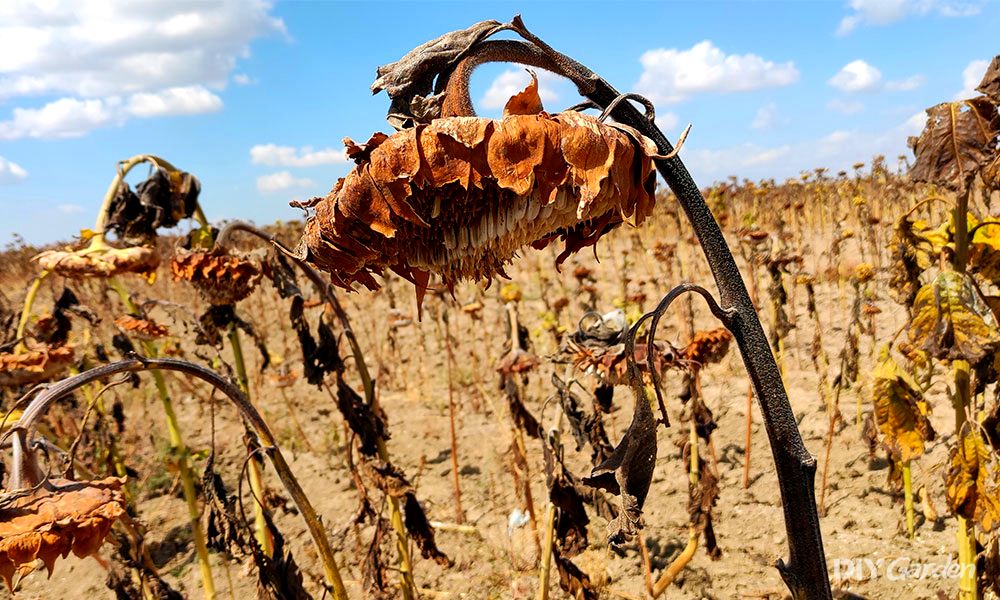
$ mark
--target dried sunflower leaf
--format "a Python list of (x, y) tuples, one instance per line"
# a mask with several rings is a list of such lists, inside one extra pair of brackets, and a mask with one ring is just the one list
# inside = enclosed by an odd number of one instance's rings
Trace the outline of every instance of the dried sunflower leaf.
[(898, 462), (906, 462), (923, 455), (925, 448), (925, 442), (934, 440), (935, 433), (929, 420), (929, 408), (918, 385), (909, 374), (905, 372), (889, 354), (887, 348), (883, 353), (883, 358), (873, 373), (873, 392), (874, 416), (883, 437), (882, 443), (889, 451), (894, 460)]
[(916, 160), (909, 173), (914, 180), (939, 184), (954, 190), (964, 191), (978, 171), (994, 157), (997, 136), (1000, 131), (1000, 116), (995, 105), (984, 96), (966, 100), (942, 103), (927, 109), (927, 123), (919, 138), (910, 138)]
[(908, 332), (909, 341), (916, 346), (929, 352), (938, 359), (951, 360), (963, 359), (974, 365), (985, 356), (993, 352), (1000, 343), (997, 320), (975, 287), (974, 283), (969, 276), (952, 271), (941, 271), (933, 282), (922, 287), (917, 293), (913, 307), (913, 316)]

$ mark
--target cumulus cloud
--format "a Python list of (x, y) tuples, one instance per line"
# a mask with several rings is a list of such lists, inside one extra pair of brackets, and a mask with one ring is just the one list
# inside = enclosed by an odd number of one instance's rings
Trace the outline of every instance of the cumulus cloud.
[(297, 188), (304, 188), (316, 185), (311, 179), (305, 178), (297, 178), (287, 171), (281, 171), (276, 173), (258, 177), (256, 181), (257, 190), (263, 193), (272, 193)]
[(981, 11), (982, 1), (928, 0), (851, 0), (848, 5), (853, 12), (841, 20), (836, 31), (837, 35), (842, 36), (849, 34), (861, 25), (876, 26), (885, 26), (911, 16), (924, 16), (932, 14), (947, 17), (959, 17), (976, 15)]
[(9, 184), (16, 183), (23, 180), (27, 177), (28, 172), (19, 165), (1, 156), (0, 157), (0, 184)]
[(962, 77), (963, 85), (962, 90), (955, 94), (954, 100), (958, 100), (971, 98), (980, 94), (975, 89), (981, 82), (985, 74), (989, 64), (988, 60), (973, 60), (962, 70)]
[(203, 86), (197, 85), (193, 86), (170, 88), (156, 93), (138, 93), (131, 96), (126, 109), (128, 114), (139, 117), (152, 117), (199, 114), (213, 112), (220, 110), (223, 104), (222, 100)]
[[(512, 96), (524, 90), (527, 86), (531, 79), (530, 74), (524, 69), (507, 69), (495, 78), (486, 92), (480, 102), (483, 107), (489, 109), (501, 109)], [(539, 85), (539, 94), (543, 103), (549, 103), (557, 101), (559, 96), (554, 88), (560, 77), (550, 72), (543, 70), (535, 70)]]
[(309, 167), (333, 164), (340, 164), (349, 162), (344, 149), (326, 148), (315, 150), (310, 146), (303, 146), (299, 148), (291, 146), (281, 146), (273, 144), (257, 144), (250, 149), (251, 163), (274, 167), (278, 166), (291, 167)]
[(196, 114), (220, 110), (223, 101), (211, 91), (224, 89), (239, 59), (248, 55), (251, 41), (265, 34), (286, 34), (284, 22), (270, 15), (271, 0), (190, 4), (171, 0), (145, 0), (139, 9), (130, 0), (9, 0), (0, 3), (0, 102), (42, 96), (60, 98), (40, 106), (15, 106), (6, 120), (0, 119), (0, 139), (63, 137), (79, 136), (94, 128), (138, 118)]
[(799, 79), (799, 73), (793, 62), (777, 63), (754, 54), (727, 54), (717, 47), (711, 41), (705, 40), (686, 50), (670, 49), (654, 49), (646, 52), (639, 58), (644, 70), (635, 86), (635, 91), (648, 97), (655, 102), (675, 103), (700, 93), (724, 93), (749, 91), (764, 88), (790, 85)]
[(847, 64), (836, 74), (828, 80), (828, 84), (842, 91), (851, 93), (873, 91), (881, 87), (882, 75), (879, 70), (865, 61), (858, 59)]
[(886, 82), (885, 88), (890, 91), (912, 91), (922, 86), (926, 81), (926, 77), (919, 75), (914, 75), (901, 80), (894, 80)]
[(759, 108), (751, 124), (752, 129), (765, 130), (773, 129), (776, 124), (778, 113), (776, 104), (772, 102), (764, 105)]

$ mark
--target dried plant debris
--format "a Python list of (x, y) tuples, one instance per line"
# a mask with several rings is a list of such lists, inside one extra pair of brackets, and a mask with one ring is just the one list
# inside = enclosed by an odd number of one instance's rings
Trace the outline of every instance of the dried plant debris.
[(160, 262), (160, 256), (154, 248), (137, 246), (124, 248), (102, 247), (95, 250), (73, 251), (44, 251), (34, 258), (42, 269), (70, 278), (95, 277), (105, 278), (124, 273), (136, 273), (148, 275), (154, 273)]
[(97, 554), (113, 522), (125, 513), (124, 479), (113, 477), (97, 481), (81, 482), (59, 479), (51, 479), (30, 490), (9, 491), (0, 496), (0, 574), (10, 589), (15, 575), (19, 577), (34, 570), (35, 561), (41, 559), (50, 575), (57, 558), (67, 556), (70, 551), (80, 558)]
[(651, 156), (657, 152), (654, 143), (627, 127), (605, 124), (575, 111), (550, 115), (540, 110), (536, 80), (526, 90), (510, 100), (500, 121), (474, 117), (443, 118), (387, 136), (378, 133), (362, 146), (347, 139), (347, 153), (358, 164), (324, 199), (318, 199), (299, 247), (299, 255), (330, 274), (333, 282), (346, 288), (356, 281), (373, 290), (380, 286), (372, 275), (388, 268), (417, 284), (421, 295), (431, 273), (437, 274), (449, 288), (462, 279), (491, 280), (526, 244), (540, 249), (559, 237), (566, 242), (558, 263), (629, 219), (637, 225), (650, 214), (654, 203), (655, 177)]
[(924, 399), (923, 394), (916, 382), (886, 351), (882, 360), (873, 373), (873, 384), (872, 390), (875, 419), (883, 436), (882, 442), (893, 459), (898, 462), (905, 462), (923, 455), (925, 448), (925, 443), (934, 440), (935, 432), (929, 420), (930, 406)]
[(380, 410), (369, 405), (359, 396), (355, 390), (344, 381), (342, 376), (337, 376), (337, 404), (340, 411), (353, 433), (358, 436), (361, 453), (367, 457), (372, 458), (376, 456), (379, 440), (387, 440), (389, 436), (384, 414)]
[(619, 495), (620, 513), (608, 525), (608, 542), (613, 545), (621, 545), (630, 540), (642, 526), (641, 510), (650, 486), (656, 458), (656, 427), (648, 397), (643, 388), (639, 387), (636, 391), (635, 407), (631, 424), (611, 456), (600, 465), (594, 468), (590, 476), (584, 479), (585, 484)]
[(340, 356), (337, 338), (326, 322), (320, 317), (318, 325), (318, 343), (311, 333), (309, 324), (304, 315), (304, 301), (301, 295), (294, 295), (291, 305), (289, 317), (291, 324), (297, 335), (303, 356), (304, 375), (309, 384), (321, 386), (327, 373), (343, 372), (344, 364)]
[(74, 347), (66, 345), (52, 347), (46, 345), (33, 348), (19, 353), (11, 352), (0, 353), (0, 387), (13, 387), (50, 380), (72, 365), (74, 356)]
[(383, 462), (379, 464), (367, 463), (368, 471), (379, 489), (389, 496), (403, 500), (404, 524), (408, 534), (416, 543), (424, 559), (431, 559), (443, 566), (451, 566), (451, 561), (436, 545), (434, 531), (430, 524), (422, 507), (416, 497), (416, 491), (407, 480), (402, 470), (390, 463)]
[(254, 262), (242, 257), (215, 250), (208, 251), (196, 250), (192, 251), (178, 248), (171, 261), (171, 270), (174, 280), (185, 280), (190, 282), (209, 303), (216, 306), (233, 305), (251, 294), (262, 278), (261, 268)]
[(581, 401), (554, 372), (552, 378), (563, 413), (566, 417), (571, 430), (576, 441), (576, 451), (581, 450), (587, 443), (592, 447), (591, 460), (594, 466), (603, 462), (612, 454), (613, 449), (608, 438), (600, 411), (596, 410), (589, 416), (581, 406)]
[(123, 331), (134, 334), (143, 339), (149, 340), (167, 336), (169, 332), (168, 328), (149, 319), (136, 317), (131, 315), (123, 315), (115, 319), (115, 325)]
[(71, 328), (70, 316), (76, 316), (85, 320), (92, 326), (97, 324), (100, 320), (94, 312), (87, 307), (81, 304), (75, 293), (66, 286), (56, 300), (51, 313), (39, 317), (36, 321), (31, 335), (38, 341), (55, 346), (66, 344)]
[(579, 492), (573, 476), (562, 461), (561, 448), (555, 435), (550, 435), (543, 445), (543, 452), (546, 482), (549, 492), (549, 498), (556, 511), (554, 528), (555, 538), (562, 554), (568, 557), (576, 556), (587, 548), (587, 527), (589, 519), (584, 505), (585, 501)]
[(199, 180), (189, 173), (157, 167), (154, 166), (148, 179), (138, 184), (135, 193), (123, 180), (110, 206), (108, 213), (107, 228), (128, 242), (141, 242), (156, 236), (156, 229), (163, 227), (172, 227), (178, 224), (181, 219), (192, 217), (198, 205), (197, 201), (201, 188)]
[(967, 275), (953, 271), (946, 270), (940, 272), (934, 280), (921, 288), (916, 295), (913, 307), (913, 316), (908, 329), (909, 340), (915, 346), (942, 360), (965, 360), (974, 365), (986, 356), (991, 356), (1000, 344), (1000, 336), (996, 317), (980, 294), (973, 280)]

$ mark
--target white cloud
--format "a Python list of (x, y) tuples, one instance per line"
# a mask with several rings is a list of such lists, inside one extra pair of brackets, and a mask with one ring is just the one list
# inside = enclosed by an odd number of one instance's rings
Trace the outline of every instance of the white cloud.
[(843, 18), (836, 31), (837, 35), (842, 36), (849, 34), (860, 25), (885, 26), (911, 16), (923, 16), (934, 14), (946, 17), (959, 17), (977, 15), (981, 10), (982, 2), (976, 1), (932, 0), (851, 0), (848, 5), (854, 12)]
[(881, 87), (882, 73), (876, 68), (865, 61), (859, 59), (846, 64), (838, 73), (828, 80), (828, 84), (841, 90), (849, 93), (873, 91)]
[(22, 138), (61, 138), (78, 137), (93, 129), (113, 123), (121, 101), (116, 98), (106, 99), (89, 99), (63, 98), (46, 104), (39, 108), (14, 108), (11, 119), (0, 122), (0, 140), (14, 140)]
[[(504, 107), (509, 99), (526, 88), (531, 79), (530, 74), (524, 69), (507, 69), (495, 78), (486, 92), (480, 102), (483, 107), (489, 109), (499, 109)], [(535, 70), (539, 85), (539, 95), (543, 104), (557, 101), (559, 97), (554, 87), (561, 77), (544, 70)]]
[(310, 146), (304, 146), (300, 148), (289, 146), (281, 146), (273, 144), (261, 144), (253, 146), (250, 150), (251, 163), (269, 166), (306, 167), (334, 164), (349, 163), (345, 149), (324, 148), (316, 151)]
[(287, 190), (294, 188), (303, 188), (316, 185), (311, 179), (305, 178), (295, 178), (288, 170), (258, 177), (256, 183), (258, 191), (265, 193), (272, 193)]
[(286, 34), (284, 21), (270, 15), (272, 0), (252, 0), (190, 4), (173, 0), (144, 0), (139, 7), (130, 0), (5, 0), (0, 3), (0, 101), (37, 96), (63, 97), (41, 106), (15, 106), (6, 120), (0, 115), (0, 139), (64, 137), (79, 136), (97, 127), (121, 123), (130, 118), (197, 114), (221, 109), (222, 100), (210, 90), (224, 90), (239, 59), (248, 56), (251, 41), (265, 34)]
[(752, 129), (765, 130), (773, 129), (776, 124), (778, 116), (778, 112), (776, 104), (772, 102), (764, 105), (759, 108), (751, 124)]
[(885, 83), (885, 88), (890, 91), (912, 91), (922, 86), (926, 82), (926, 78), (923, 75), (917, 74), (901, 80), (892, 80)]
[(679, 121), (679, 116), (672, 112), (657, 112), (655, 118), (656, 125), (664, 132), (668, 132), (674, 129), (677, 125)]
[(29, 173), (19, 165), (0, 156), (0, 184), (9, 184), (16, 183), (25, 179)]
[(859, 101), (844, 100), (835, 98), (829, 101), (826, 105), (828, 109), (845, 114), (855, 114), (864, 110), (864, 104)]
[(972, 60), (965, 68), (962, 72), (963, 86), (962, 90), (955, 94), (954, 99), (958, 100), (971, 98), (980, 94), (975, 89), (981, 82), (985, 74), (989, 64), (988, 60)]
[(283, 21), (270, 15), (270, 0), (250, 0), (239, 2), (215, 2), (194, 4), (172, 0), (145, 0), (139, 7), (129, 0), (5, 0), (0, 6), (0, 98), (39, 94), (61, 94), (82, 97), (100, 97), (199, 85), (223, 88), (238, 59), (248, 54), (250, 42), (261, 35), (286, 32)]
[(215, 112), (221, 109), (223, 104), (220, 98), (202, 86), (194, 86), (170, 88), (156, 93), (137, 93), (130, 97), (126, 110), (129, 114), (139, 117), (155, 117), (181, 115), (188, 115)]
[(670, 49), (655, 49), (646, 52), (639, 58), (644, 70), (634, 88), (655, 102), (678, 102), (698, 93), (718, 93), (741, 92), (770, 87), (788, 86), (798, 80), (799, 74), (793, 62), (776, 63), (753, 54), (726, 54), (710, 41), (705, 40), (686, 50)]
[(232, 79), (235, 84), (242, 86), (250, 85), (257, 82), (251, 77), (247, 74), (243, 73), (238, 73), (233, 75)]

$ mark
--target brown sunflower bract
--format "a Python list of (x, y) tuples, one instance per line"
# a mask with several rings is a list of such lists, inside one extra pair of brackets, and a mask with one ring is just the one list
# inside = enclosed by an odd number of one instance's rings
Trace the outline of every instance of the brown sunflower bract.
[(50, 575), (57, 558), (67, 556), (70, 551), (80, 558), (96, 554), (112, 525), (125, 511), (125, 501), (122, 488), (125, 479), (113, 477), (91, 482), (78, 482), (60, 479), (49, 480), (36, 489), (11, 492), (0, 495), (0, 573), (10, 589), (15, 573), (22, 576), (33, 569), (36, 560), (41, 559)]
[(0, 353), (0, 387), (16, 386), (49, 380), (73, 363), (74, 351), (72, 346), (63, 345), (54, 347), (44, 346), (18, 353)]
[(651, 157), (657, 152), (653, 142), (627, 126), (601, 123), (594, 117), (571, 111), (551, 115), (543, 111), (534, 79), (527, 89), (508, 100), (502, 120), (463, 116), (442, 118), (387, 136), (378, 132), (363, 146), (346, 139), (347, 155), (358, 163), (326, 198), (314, 200), (315, 215), (309, 219), (298, 253), (331, 275), (333, 282), (346, 288), (356, 281), (373, 290), (379, 286), (373, 276), (387, 267), (417, 284), (420, 295), (431, 273), (437, 274), (449, 288), (462, 279), (493, 279), (524, 245), (542, 248), (558, 237), (566, 242), (558, 262), (629, 219), (637, 225), (652, 212), (655, 190), (655, 173)]
[(87, 253), (64, 251), (44, 251), (34, 258), (42, 268), (60, 275), (73, 278), (88, 277), (109, 277), (122, 273), (153, 273), (160, 263), (160, 257), (156, 249), (138, 246), (123, 248), (106, 248), (96, 252)]
[(171, 270), (174, 280), (185, 280), (190, 282), (208, 302), (214, 305), (231, 305), (247, 297), (256, 287), (262, 277), (262, 271), (255, 263), (240, 257), (217, 251), (189, 251), (179, 248), (171, 260)]

